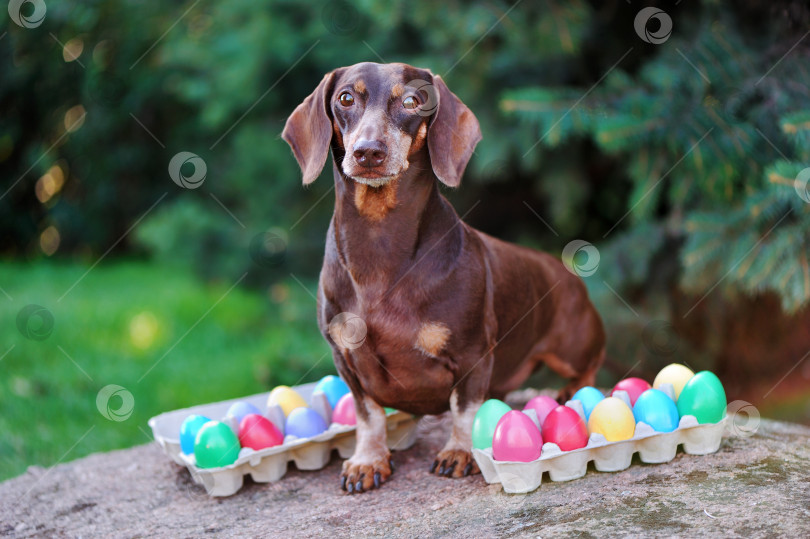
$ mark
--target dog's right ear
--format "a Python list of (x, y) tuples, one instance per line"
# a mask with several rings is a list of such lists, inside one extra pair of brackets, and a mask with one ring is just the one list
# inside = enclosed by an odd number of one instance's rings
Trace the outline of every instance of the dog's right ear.
[(307, 185), (314, 181), (319, 175), (325, 164), (332, 136), (332, 124), (327, 110), (336, 72), (332, 71), (325, 76), (313, 93), (308, 96), (293, 112), (287, 120), (281, 137), (289, 144), (303, 173), (303, 183)]

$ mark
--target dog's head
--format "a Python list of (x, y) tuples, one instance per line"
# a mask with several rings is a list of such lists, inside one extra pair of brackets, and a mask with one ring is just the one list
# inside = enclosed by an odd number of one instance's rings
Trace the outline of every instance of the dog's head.
[(443, 80), (429, 71), (402, 64), (361, 63), (348, 67), (336, 69), (325, 76), (314, 92), (301, 103), (287, 120), (282, 136), (291, 147), (303, 173), (303, 184), (309, 184), (320, 174), (332, 144), (338, 165), (345, 176), (359, 183), (379, 187), (401, 176), (409, 167), (411, 158), (427, 145), (431, 166), (436, 177), (448, 186), (457, 186), (476, 144), (481, 138), (479, 123), (472, 113), (447, 87)]

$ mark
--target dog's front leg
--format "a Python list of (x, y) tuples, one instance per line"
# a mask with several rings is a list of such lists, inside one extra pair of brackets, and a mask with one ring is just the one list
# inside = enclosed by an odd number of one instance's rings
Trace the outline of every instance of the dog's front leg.
[(355, 398), (357, 420), (356, 431), (357, 442), (355, 451), (352, 457), (343, 463), (341, 478), (341, 487), (351, 493), (377, 488), (390, 477), (392, 471), (391, 456), (387, 446), (387, 431), (385, 409), (366, 396)]
[(475, 414), (482, 403), (483, 398), (476, 398), (472, 401), (462, 402), (459, 397), (459, 389), (453, 389), (450, 402), (452, 418), (452, 430), (450, 438), (437, 456), (431, 467), (430, 472), (449, 477), (461, 477), (476, 473), (480, 471), (472, 456), (472, 426)]

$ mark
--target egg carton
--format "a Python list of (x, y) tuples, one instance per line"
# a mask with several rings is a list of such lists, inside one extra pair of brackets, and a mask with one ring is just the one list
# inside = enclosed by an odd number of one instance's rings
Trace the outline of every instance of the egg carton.
[(493, 457), (491, 448), (473, 450), (473, 454), (485, 480), (488, 484), (501, 483), (504, 492), (517, 494), (532, 492), (541, 485), (544, 472), (548, 472), (551, 481), (568, 481), (582, 477), (586, 474), (589, 461), (593, 461), (597, 472), (616, 472), (629, 468), (635, 453), (639, 453), (641, 461), (647, 463), (663, 463), (671, 461), (676, 455), (678, 446), (682, 444), (685, 452), (692, 455), (703, 455), (716, 452), (719, 448), (728, 416), (715, 424), (699, 424), (694, 416), (688, 415), (680, 418), (679, 426), (671, 432), (657, 432), (644, 422), (636, 423), (634, 435), (631, 439), (615, 442), (608, 442), (603, 435), (596, 433), (590, 435), (587, 445), (583, 448), (563, 452), (555, 443), (544, 443), (539, 459), (529, 462), (496, 461)]
[[(217, 497), (232, 495), (240, 489), (247, 474), (256, 482), (262, 483), (278, 481), (285, 475), (289, 462), (293, 461), (299, 470), (317, 470), (323, 468), (330, 460), (332, 452), (336, 448), (341, 458), (349, 458), (354, 452), (356, 443), (355, 426), (331, 424), (327, 430), (312, 438), (300, 439), (286, 435), (283, 445), (257, 450), (242, 448), (236, 461), (230, 465), (216, 468), (201, 468), (197, 466), (193, 455), (186, 455), (181, 451), (179, 432), (183, 421), (191, 414), (203, 415), (212, 419), (223, 418), (232, 404), (238, 401), (250, 403), (261, 410), (265, 409), (269, 393), (262, 393), (242, 398), (234, 399), (167, 412), (151, 418), (148, 423), (155, 439), (166, 455), (176, 463), (187, 467), (194, 481), (204, 487), (209, 495)], [(398, 411), (387, 414), (388, 444), (391, 450), (402, 450), (412, 446), (416, 437), (417, 418), (410, 414)], [(322, 392), (313, 393), (316, 383), (309, 383), (292, 388), (330, 423), (331, 411)], [(277, 407), (270, 407), (265, 415), (276, 425), (283, 424), (283, 412)]]

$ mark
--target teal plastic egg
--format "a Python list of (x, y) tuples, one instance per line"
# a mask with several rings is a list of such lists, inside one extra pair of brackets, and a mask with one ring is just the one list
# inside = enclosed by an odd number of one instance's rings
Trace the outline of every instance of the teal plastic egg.
[(598, 403), (602, 401), (605, 398), (602, 392), (591, 386), (585, 386), (580, 389), (572, 396), (571, 400), (577, 400), (581, 402), (583, 406), (586, 423), (589, 419), (591, 413)]
[(633, 408), (633, 413), (636, 422), (644, 422), (658, 432), (670, 432), (676, 429), (679, 424), (679, 414), (674, 401), (665, 393), (656, 389), (649, 389), (639, 395)]
[(483, 403), (475, 415), (472, 428), (472, 437), (473, 447), (479, 449), (483, 449), (491, 447), (494, 433), (499, 420), (512, 409), (507, 404), (497, 399), (489, 399)]
[(722, 420), (725, 414), (727, 404), (725, 391), (718, 377), (709, 371), (701, 371), (694, 375), (685, 385), (679, 395), (677, 405), (678, 412), (682, 416), (691, 415), (695, 417), (699, 424), (716, 423)]
[(200, 415), (193, 414), (187, 417), (183, 422), (181, 426), (179, 436), (182, 453), (189, 455), (194, 452), (194, 446), (197, 434), (202, 426), (206, 423), (210, 421), (210, 418)]
[(228, 425), (219, 421), (209, 421), (202, 426), (197, 435), (194, 446), (194, 452), (197, 466), (201, 468), (216, 468), (230, 465), (237, 460), (241, 447), (237, 437)]
[(324, 393), (333, 411), (336, 406), (341, 397), (342, 397), (350, 391), (345, 382), (337, 376), (333, 375), (327, 375), (318, 382), (313, 391), (314, 392), (320, 391)]

